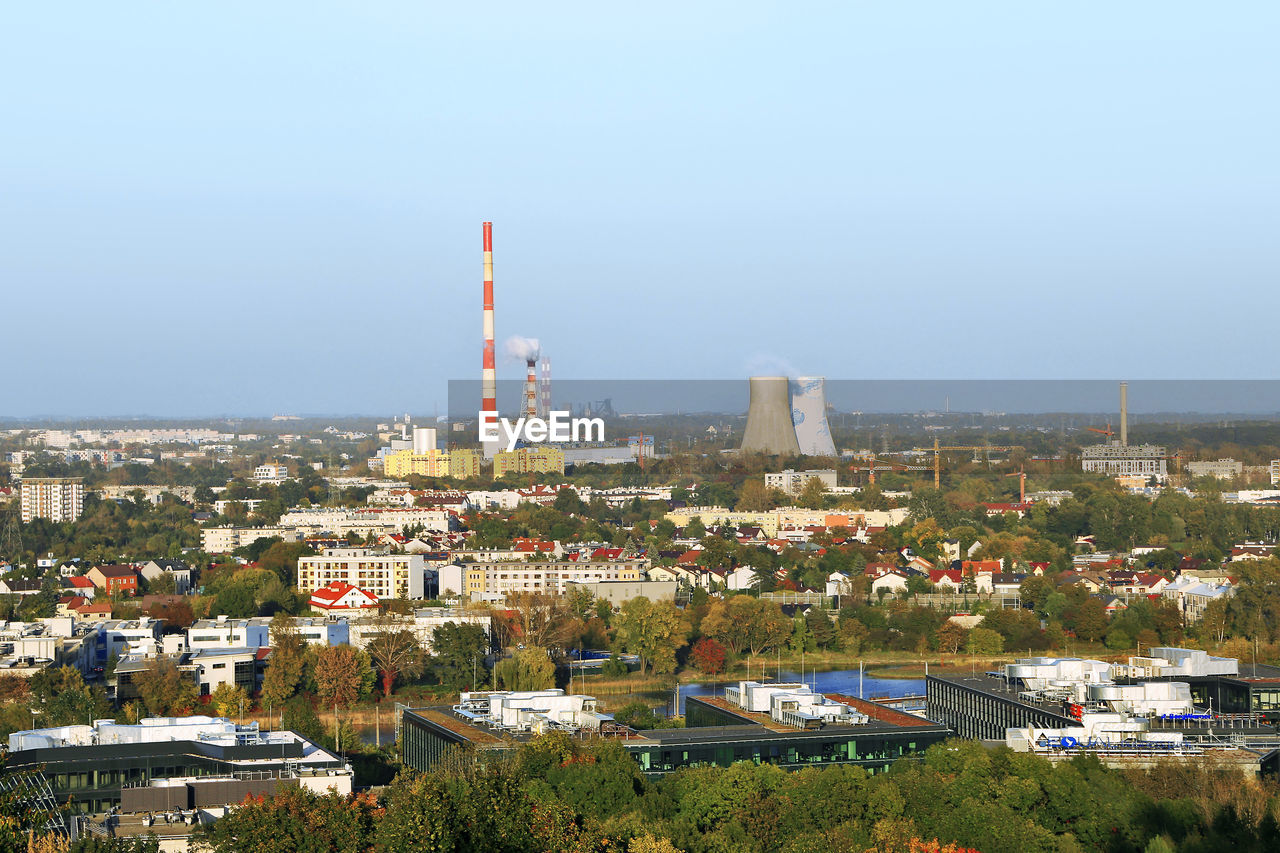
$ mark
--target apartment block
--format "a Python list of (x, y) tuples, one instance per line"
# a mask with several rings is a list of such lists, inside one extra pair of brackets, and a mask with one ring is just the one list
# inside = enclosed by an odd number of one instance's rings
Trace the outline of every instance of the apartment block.
[(300, 592), (309, 596), (317, 589), (335, 581), (344, 582), (368, 591), (379, 598), (420, 599), (424, 597), (425, 587), (426, 561), (422, 554), (401, 554), (393, 555), (369, 549), (353, 548), (331, 548), (316, 556), (299, 558), (297, 587)]
[(83, 510), (84, 488), (81, 478), (27, 478), (21, 482), (20, 505), (22, 522), (27, 523), (36, 518), (43, 518), (58, 523), (77, 521)]
[(647, 559), (586, 562), (559, 561), (555, 562), (505, 562), (457, 564), (444, 566), (439, 569), (439, 588), (442, 595), (451, 592), (464, 594), (473, 600), (502, 601), (508, 594), (525, 592), (564, 595), (570, 583), (591, 583), (607, 581), (636, 581), (643, 580), (650, 564)]
[(526, 447), (496, 453), (493, 458), (495, 479), (509, 474), (553, 473), (563, 474), (565, 467), (564, 452), (558, 448), (546, 445), (535, 447)]

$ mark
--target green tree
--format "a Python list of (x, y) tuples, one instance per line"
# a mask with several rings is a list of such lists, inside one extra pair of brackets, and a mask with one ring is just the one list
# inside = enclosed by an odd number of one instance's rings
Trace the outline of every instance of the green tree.
[(808, 630), (813, 637), (818, 647), (822, 649), (832, 648), (838, 641), (839, 637), (837, 629), (829, 614), (824, 610), (812, 607), (805, 615), (805, 620)]
[(202, 849), (212, 853), (327, 853), (331, 851), (348, 851), (356, 853), (373, 850), (381, 809), (376, 797), (366, 794), (346, 796), (331, 793), (322, 795), (295, 787), (282, 789), (272, 796), (261, 798), (250, 797), (216, 821), (201, 825), (194, 834)]
[(966, 652), (973, 654), (989, 655), (1000, 654), (1004, 649), (1004, 638), (997, 632), (988, 628), (978, 626), (970, 630), (966, 642)]
[(535, 647), (529, 647), (516, 651), (512, 657), (502, 660), (495, 666), (494, 673), (495, 680), (504, 689), (516, 691), (540, 690), (555, 686), (555, 665), (551, 660), (547, 649)]
[(796, 500), (797, 505), (806, 509), (817, 510), (824, 506), (825, 494), (825, 487), (821, 480), (815, 477), (808, 480), (798, 496)]
[(288, 616), (281, 614), (272, 619), (270, 630), (272, 648), (262, 685), (262, 700), (273, 706), (281, 706), (300, 689), (304, 678), (308, 651), (306, 642), (302, 639)]
[(1106, 634), (1105, 643), (1108, 648), (1115, 651), (1119, 651), (1132, 648), (1133, 644), (1133, 640), (1124, 630), (1117, 627), (1112, 627)]
[(243, 688), (233, 684), (223, 682), (212, 692), (211, 701), (218, 715), (229, 718), (235, 718), (250, 706), (249, 698), (247, 693)]
[(148, 713), (153, 716), (180, 716), (190, 713), (198, 698), (198, 691), (193, 681), (178, 669), (174, 661), (166, 657), (156, 657), (149, 662), (143, 670), (134, 673), (133, 682)]
[(455, 691), (470, 683), (475, 688), (477, 681), (482, 681), (484, 674), (484, 659), (487, 648), (485, 633), (479, 625), (447, 622), (433, 630), (430, 669), (439, 682)]
[(690, 630), (689, 624), (682, 613), (671, 602), (654, 602), (642, 596), (630, 600), (624, 604), (618, 617), (617, 636), (624, 649), (639, 656), (642, 676), (647, 667), (658, 673), (673, 672), (676, 665), (675, 653), (686, 645)]
[(650, 707), (640, 700), (634, 700), (620, 707), (613, 716), (616, 721), (637, 730), (647, 730), (661, 727), (666, 723), (664, 719), (656, 715)]

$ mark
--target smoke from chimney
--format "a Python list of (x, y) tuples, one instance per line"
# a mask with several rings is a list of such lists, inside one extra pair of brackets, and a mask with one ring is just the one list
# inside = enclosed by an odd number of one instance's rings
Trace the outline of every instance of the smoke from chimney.
[(507, 358), (528, 362), (537, 360), (540, 352), (540, 345), (537, 339), (513, 335), (504, 342), (504, 351)]

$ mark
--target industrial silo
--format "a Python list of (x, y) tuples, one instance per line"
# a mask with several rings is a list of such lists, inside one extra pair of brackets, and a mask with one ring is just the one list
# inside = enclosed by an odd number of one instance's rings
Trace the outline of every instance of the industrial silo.
[(805, 455), (831, 457), (837, 455), (826, 414), (825, 387), (824, 377), (800, 377), (790, 381), (791, 405), (791, 418), (800, 452)]
[(742, 452), (752, 452), (776, 455), (799, 455), (800, 451), (792, 421), (788, 378), (779, 376), (769, 377), (751, 377), (749, 381), (750, 398), (747, 422), (741, 447)]

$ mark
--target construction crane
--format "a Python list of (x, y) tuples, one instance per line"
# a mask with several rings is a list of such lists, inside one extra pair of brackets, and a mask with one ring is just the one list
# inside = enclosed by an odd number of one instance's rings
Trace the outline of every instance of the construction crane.
[(1026, 477), (1024, 468), (1020, 468), (1017, 472), (1010, 473), (1003, 475), (1006, 477), (1019, 477), (1020, 482), (1019, 485), (1019, 503), (1025, 504), (1025, 489)]
[[(1024, 450), (1023, 446), (1018, 445), (1002, 446), (991, 445), (975, 446), (940, 446), (939, 440), (935, 439), (934, 445), (931, 449), (934, 455), (934, 489), (940, 489), (940, 476), (941, 466), (940, 461), (941, 451), (962, 451), (1011, 452), (1015, 450)], [(928, 452), (931, 448), (915, 448), (913, 452)]]
[(1108, 423), (1105, 429), (1093, 427), (1087, 427), (1086, 430), (1092, 432), (1098, 433), (1107, 436), (1108, 438), (1112, 438), (1116, 435), (1112, 428), (1112, 424)]
[(914, 466), (888, 461), (877, 461), (875, 454), (871, 454), (869, 464), (863, 465), (850, 465), (848, 470), (868, 473), (868, 484), (876, 484), (876, 471), (925, 471), (929, 470), (927, 466)]

